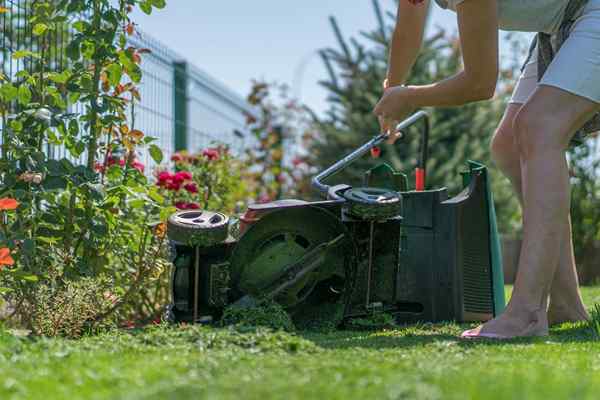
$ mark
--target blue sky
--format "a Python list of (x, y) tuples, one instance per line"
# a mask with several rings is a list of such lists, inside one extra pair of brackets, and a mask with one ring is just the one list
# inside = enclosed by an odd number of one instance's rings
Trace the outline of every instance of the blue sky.
[[(142, 30), (150, 34), (193, 63), (243, 96), (249, 92), (252, 78), (263, 78), (288, 83), (301, 100), (320, 113), (325, 107), (325, 93), (316, 82), (326, 75), (315, 50), (335, 44), (328, 20), (328, 15), (335, 15), (344, 33), (350, 35), (375, 26), (375, 19), (370, 0), (307, 0), (303, 1), (259, 0), (250, 1), (234, 0), (204, 1), (194, 0), (168, 0), (166, 9), (158, 11), (149, 17), (137, 11), (134, 18)], [(456, 31), (456, 18), (453, 13), (436, 8), (431, 23)], [(395, 2), (391, 0), (381, 0), (381, 4), (391, 11)]]

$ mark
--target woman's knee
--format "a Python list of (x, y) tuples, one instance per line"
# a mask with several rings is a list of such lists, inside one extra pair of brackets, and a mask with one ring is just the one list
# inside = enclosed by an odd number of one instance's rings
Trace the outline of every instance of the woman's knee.
[(534, 107), (530, 107), (524, 106), (521, 110), (515, 117), (513, 121), (513, 130), (516, 149), (521, 159), (528, 159), (540, 153), (544, 153), (550, 151), (557, 151), (564, 150), (566, 145), (563, 141), (563, 135), (556, 131), (561, 129), (561, 124), (554, 116), (550, 115), (542, 110), (538, 110)]
[(514, 159), (518, 162), (519, 158), (518, 153), (516, 150), (515, 134), (513, 129), (512, 124), (501, 123), (494, 134), (491, 141), (490, 146), (491, 155), (494, 161), (502, 165)]

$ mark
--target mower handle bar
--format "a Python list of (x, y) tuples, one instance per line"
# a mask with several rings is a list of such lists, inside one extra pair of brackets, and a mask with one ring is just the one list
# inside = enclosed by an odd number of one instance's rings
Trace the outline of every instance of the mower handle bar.
[[(381, 133), (348, 155), (320, 173), (312, 179), (312, 183), (313, 187), (323, 194), (328, 195), (330, 187), (330, 185), (324, 184), (322, 181), (342, 170), (359, 158), (388, 139), (390, 133)], [(419, 111), (399, 123), (396, 127), (395, 132), (402, 132), (422, 119), (424, 123), (424, 128), (422, 132), (420, 147), (420, 153), (417, 168), (417, 173), (421, 172), (424, 181), (426, 164), (428, 157), (428, 146), (430, 125), (429, 120), (429, 115), (424, 111)]]

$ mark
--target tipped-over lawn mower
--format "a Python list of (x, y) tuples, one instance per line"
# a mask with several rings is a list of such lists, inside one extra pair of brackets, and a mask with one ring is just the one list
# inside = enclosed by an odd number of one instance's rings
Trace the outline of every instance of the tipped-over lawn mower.
[(463, 173), (464, 190), (450, 199), (446, 188), (425, 190), (426, 165), (428, 153), (429, 120), (426, 112), (418, 112), (397, 126), (399, 132), (422, 121), (419, 163), (415, 171), (415, 190), (408, 190), (407, 177), (384, 164), (365, 172), (364, 187), (330, 186), (323, 182), (387, 139), (386, 134), (380, 134), (314, 178), (313, 185), (325, 198), (321, 201), (283, 200), (253, 205), (240, 217), (238, 232), (232, 235), (228, 216), (221, 213), (205, 211), (183, 211), (175, 213), (168, 221), (168, 233), (173, 249), (172, 302), (167, 309), (168, 319), (179, 322), (210, 322), (218, 320), (226, 307), (252, 307), (265, 300), (275, 301), (285, 308), (294, 320), (322, 316), (322, 311), (333, 304), (341, 305), (337, 323), (379, 312), (390, 313), (399, 323), (423, 321), (485, 321), (502, 312), (504, 305), (504, 288), (496, 221), (486, 168), (481, 164), (469, 162), (467, 171)]

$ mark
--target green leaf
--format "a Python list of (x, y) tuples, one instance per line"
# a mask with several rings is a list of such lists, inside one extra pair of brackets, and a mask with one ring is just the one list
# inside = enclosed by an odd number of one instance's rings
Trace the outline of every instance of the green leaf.
[(35, 24), (32, 31), (35, 36), (40, 36), (44, 34), (49, 28), (46, 24), (40, 23), (36, 23), (38, 24)]
[(174, 207), (165, 207), (160, 209), (160, 217), (162, 221), (166, 221), (169, 217), (177, 211), (178, 210)]
[(152, 4), (155, 8), (162, 9), (166, 6), (166, 1), (164, 0), (151, 0)]
[(70, 72), (66, 70), (61, 73), (49, 73), (48, 75), (48, 79), (54, 82), (61, 84), (65, 84), (68, 80), (70, 78), (71, 74)]
[(113, 86), (118, 86), (121, 81), (123, 70), (121, 65), (117, 63), (113, 63), (106, 67), (106, 71), (108, 76), (109, 83)]
[(18, 100), (21, 105), (27, 105), (31, 101), (32, 95), (30, 89), (25, 85), (21, 85), (18, 89)]
[(66, 48), (66, 54), (70, 59), (74, 61), (79, 59), (80, 57), (80, 47), (81, 41), (79, 40), (73, 40)]
[(0, 97), (4, 102), (8, 102), (12, 101), (17, 98), (18, 94), (18, 89), (11, 83), (7, 83), (1, 86), (0, 87)]
[(128, 206), (134, 209), (136, 209), (144, 207), (147, 203), (147, 201), (143, 199), (132, 199), (134, 200), (130, 200), (127, 202)]
[(59, 243), (60, 241), (60, 239), (55, 237), (56, 238), (41, 236), (37, 235), (36, 240), (41, 241), (39, 242), (45, 243), (50, 245)]
[(45, 190), (64, 190), (67, 186), (67, 181), (64, 177), (56, 176), (47, 176), (44, 180), (42, 186)]
[[(6, 294), (12, 292), (13, 290), (14, 289), (4, 287), (0, 287), (0, 295)], [(0, 11), (1, 13), (1, 9)]]
[(161, 196), (155, 188), (151, 188), (148, 192), (148, 196), (153, 200), (159, 204), (163, 204), (165, 200), (163, 196)]
[(149, 146), (149, 153), (151, 157), (154, 161), (155, 163), (160, 164), (163, 160), (164, 156), (162, 151), (157, 145), (153, 144)]
[(139, 4), (140, 6), (140, 8), (145, 14), (150, 15), (152, 12), (152, 3), (148, 1), (144, 1)]
[(81, 20), (74, 22), (73, 25), (72, 25), (75, 30), (82, 33), (87, 30), (90, 26), (91, 25), (87, 22), (83, 20)]
[(21, 59), (27, 57), (40, 58), (39, 54), (36, 53), (31, 51), (25, 50), (21, 50), (17, 51), (12, 54), (12, 58), (16, 60)]

